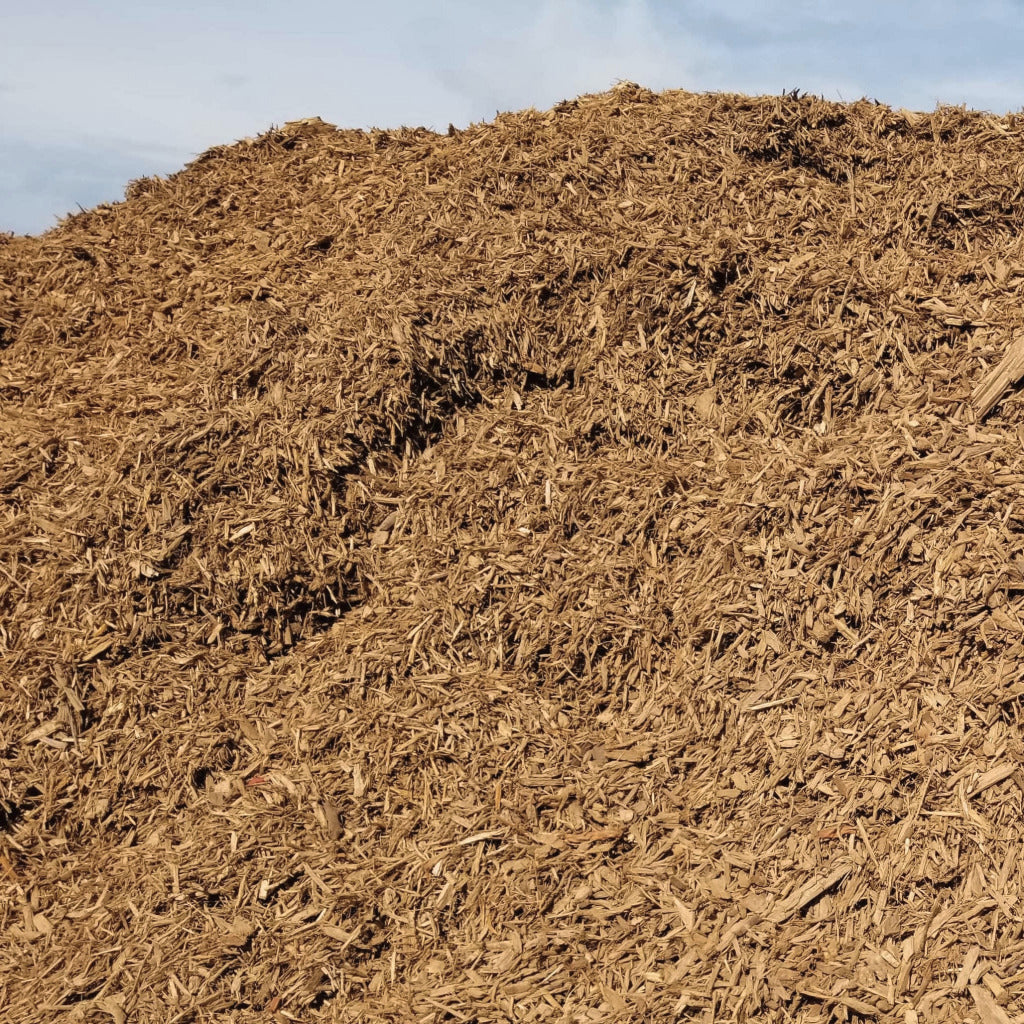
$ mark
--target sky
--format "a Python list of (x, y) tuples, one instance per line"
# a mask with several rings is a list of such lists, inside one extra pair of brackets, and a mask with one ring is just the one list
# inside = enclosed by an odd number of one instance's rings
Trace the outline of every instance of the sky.
[(633, 81), (650, 88), (777, 94), (794, 88), (836, 100), (875, 99), (897, 107), (931, 111), (940, 102), (1002, 113), (1024, 109), (1024, 0), (819, 2), (809, 0), (518, 0), (512, 4), (477, 0), (174, 0), (0, 0), (0, 231), (39, 234), (68, 212), (123, 198), (125, 184), (142, 176), (172, 173), (209, 147), (260, 134), (275, 124), (316, 115), (342, 127), (422, 125), (439, 130), (492, 119), (498, 111), (550, 107), (563, 99)]

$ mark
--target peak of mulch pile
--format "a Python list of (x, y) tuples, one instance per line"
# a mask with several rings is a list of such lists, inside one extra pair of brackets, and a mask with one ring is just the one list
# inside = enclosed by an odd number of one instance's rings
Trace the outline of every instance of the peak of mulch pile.
[(1024, 324), (1024, 121), (943, 108), (927, 115), (804, 99), (657, 94), (632, 86), (450, 133), (340, 131), (314, 118), (206, 154), (170, 179), (134, 181), (124, 202), (72, 217), (41, 238), (0, 237), (0, 1004), (8, 1021), (596, 1022), (601, 1021), (1004, 1021), (1024, 1011), (1021, 704), (1024, 694), (1024, 405), (1012, 392), (982, 422), (968, 400)]

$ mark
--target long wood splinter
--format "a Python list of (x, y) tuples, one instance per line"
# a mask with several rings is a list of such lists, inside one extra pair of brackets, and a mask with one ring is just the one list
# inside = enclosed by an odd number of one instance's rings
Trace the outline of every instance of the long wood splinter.
[(1011, 343), (1004, 357), (996, 367), (981, 381), (972, 394), (972, 403), (979, 417), (985, 417), (1001, 400), (1007, 391), (1024, 377), (1024, 335)]

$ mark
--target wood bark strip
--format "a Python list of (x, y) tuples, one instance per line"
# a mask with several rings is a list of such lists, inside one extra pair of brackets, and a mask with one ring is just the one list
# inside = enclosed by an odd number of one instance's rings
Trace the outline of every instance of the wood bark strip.
[(980, 419), (989, 414), (1002, 399), (1008, 390), (1024, 378), (1024, 334), (1011, 343), (1000, 363), (984, 377), (972, 393), (972, 405)]

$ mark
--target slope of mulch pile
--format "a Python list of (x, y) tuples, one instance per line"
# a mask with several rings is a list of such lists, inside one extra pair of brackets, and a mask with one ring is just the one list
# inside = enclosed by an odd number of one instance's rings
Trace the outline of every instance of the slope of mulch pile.
[(8, 1021), (596, 1022), (601, 1021), (1005, 1021), (1024, 1011), (1021, 702), (1024, 696), (1024, 403), (1012, 392), (983, 420), (969, 396), (1024, 325), (1024, 121), (945, 108), (919, 115), (868, 103), (649, 92), (630, 86), (459, 131), (342, 132), (314, 118), (203, 155), (177, 175), (131, 183), (125, 202), (73, 216), (41, 238), (0, 237), (0, 1004)]

